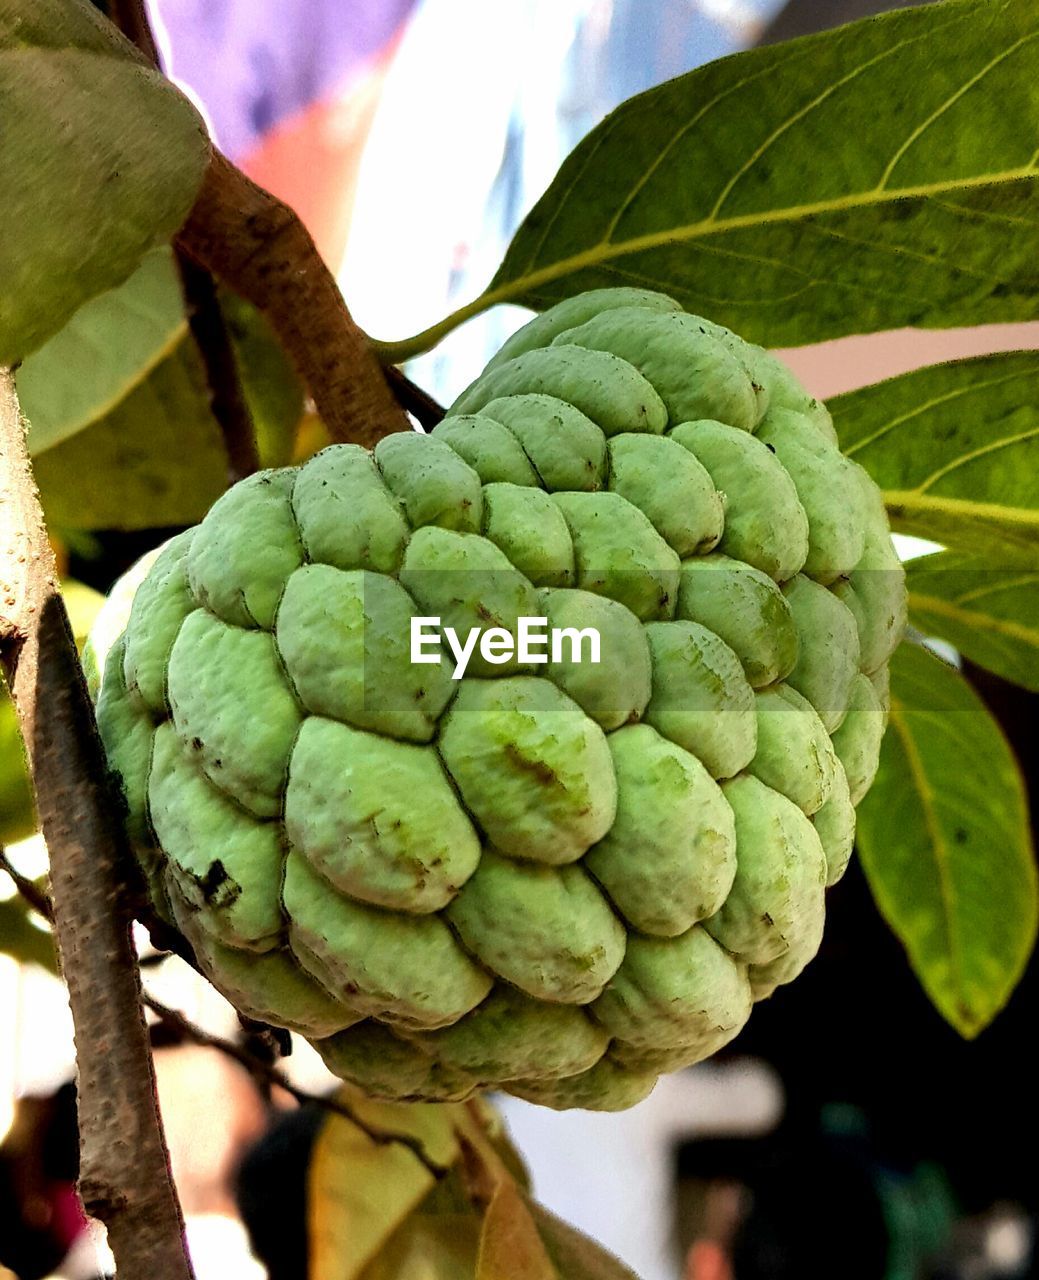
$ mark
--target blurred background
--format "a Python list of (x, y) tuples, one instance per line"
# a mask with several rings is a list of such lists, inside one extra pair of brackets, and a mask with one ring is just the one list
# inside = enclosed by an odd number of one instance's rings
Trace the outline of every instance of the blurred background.
[[(619, 1116), (548, 1112), (508, 1098), (501, 1106), (543, 1202), (615, 1251), (645, 1280), (747, 1280), (821, 1275), (864, 1280), (978, 1280), (1039, 1275), (1034, 1253), (1037, 1189), (1032, 1041), (1036, 988), (1034, 965), (996, 1025), (971, 1044), (960, 1040), (924, 998), (855, 867), (831, 895), (824, 951), (802, 978), (767, 1001), (723, 1058), (665, 1079), (643, 1104)], [(863, 0), (347, 0), (151, 0), (151, 15), (166, 68), (202, 109), (218, 144), (254, 178), (298, 209), (331, 266), (360, 325), (381, 340), (408, 336), (475, 296), (491, 277), (513, 232), (576, 142), (621, 100), (709, 60), (757, 43), (805, 33), (895, 6)], [(305, 1277), (304, 1178), (315, 1122), (217, 1052), (186, 1044), (162, 1026), (154, 1029), (163, 1112), (199, 1277)], [(42, 921), (14, 908), (14, 887), (0, 870), (0, 1277), (99, 1277), (109, 1267), (102, 1240), (81, 1221), (72, 1192), (76, 1151), (71, 1022)], [(812, 392), (824, 397), (941, 359), (1039, 345), (1039, 324), (856, 337), (782, 353)], [(69, 600), (81, 634), (111, 580), (170, 529), (92, 527), (87, 533), (61, 521), (63, 567), (82, 584)], [(408, 370), (439, 401), (450, 402), (526, 314), (509, 306), (470, 322)], [(177, 958), (146, 965), (148, 990), (211, 1031), (234, 1039), (242, 1033), (232, 1009)], [(970, 673), (1013, 742), (1034, 786), (1037, 769), (1037, 699), (982, 672)], [(47, 859), (9, 769), (0, 778), (0, 838), (23, 875), (43, 876)], [(334, 1085), (311, 1049), (298, 1042), (286, 1064), (295, 1083), (317, 1093)], [(323, 443), (319, 425), (306, 422), (292, 445), (296, 456)], [(0, 718), (0, 762), (18, 755), (10, 718)], [(262, 1227), (275, 1205), (282, 1262)]]

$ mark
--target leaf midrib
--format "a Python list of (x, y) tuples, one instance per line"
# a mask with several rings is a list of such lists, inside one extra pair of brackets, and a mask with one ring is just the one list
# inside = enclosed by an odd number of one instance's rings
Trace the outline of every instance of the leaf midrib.
[(893, 694), (891, 700), (890, 723), (902, 744), (911, 780), (918, 795), (929, 840), (943, 909), (941, 917), (944, 931), (948, 943), (947, 954), (961, 1015), (967, 1005), (961, 957), (957, 945), (957, 931), (954, 925), (953, 911), (954, 895), (948, 867), (949, 851), (934, 804), (934, 792), (930, 786), (914, 737), (907, 721), (903, 703)]
[(977, 628), (1021, 641), (1039, 649), (1039, 629), (1007, 619), (1003, 619), (982, 611), (963, 608), (959, 603), (911, 590), (908, 595), (910, 609), (914, 608)]
[(581, 269), (668, 244), (695, 240), (746, 228), (794, 222), (822, 214), (928, 197), (934, 194), (981, 188), (1000, 183), (1037, 177), (1038, 171), (1034, 159), (1027, 165), (1008, 170), (977, 175), (971, 178), (896, 188), (878, 188), (834, 199), (824, 200), (772, 210), (733, 215), (721, 220), (711, 215), (698, 221), (617, 241), (602, 240), (582, 252), (556, 261), (487, 291), (476, 301), (485, 306), (506, 300), (520, 290), (534, 288)]
[(904, 513), (921, 512), (937, 512), (960, 518), (975, 518), (988, 519), (997, 524), (1020, 526), (1024, 529), (1039, 532), (1039, 510), (966, 499), (932, 496), (915, 489), (904, 490), (894, 489), (884, 489), (883, 496), (888, 510), (895, 518)]

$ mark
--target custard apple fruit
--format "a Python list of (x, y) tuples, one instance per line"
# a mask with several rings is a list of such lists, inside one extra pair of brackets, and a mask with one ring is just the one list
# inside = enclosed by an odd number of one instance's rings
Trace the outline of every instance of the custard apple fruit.
[[(580, 294), (542, 314), (513, 336), (430, 436), (393, 434), (373, 450), (334, 444), (299, 467), (261, 472), (229, 489), (198, 526), (172, 539), (120, 591), (134, 596), (126, 618), (97, 638), (99, 729), (127, 800), (129, 829), (157, 911), (189, 939), (203, 971), (242, 1012), (308, 1036), (332, 1070), (382, 1098), (455, 1099), (493, 1087), (554, 1107), (624, 1108), (646, 1095), (659, 1075), (705, 1058), (736, 1036), (756, 1001), (795, 977), (820, 946), (826, 889), (843, 873), (852, 848), (856, 805), (871, 785), (886, 719), (886, 663), (905, 626), (905, 587), (877, 486), (839, 450), (828, 413), (775, 357), (655, 293), (617, 288)], [(566, 647), (510, 657), (508, 644), (473, 652), (463, 678), (453, 679), (454, 660), (412, 662), (411, 618), (435, 617), (464, 637), (476, 626), (514, 637), (522, 617), (544, 618), (548, 631), (597, 631), (600, 661)]]

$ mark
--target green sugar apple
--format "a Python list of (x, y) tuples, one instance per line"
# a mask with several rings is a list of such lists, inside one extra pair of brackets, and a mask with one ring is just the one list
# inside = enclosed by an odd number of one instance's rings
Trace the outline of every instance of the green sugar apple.
[[(798, 975), (821, 943), (825, 889), (842, 875), (852, 849), (856, 806), (873, 781), (886, 719), (886, 663), (905, 626), (905, 586), (877, 486), (839, 450), (829, 416), (776, 358), (655, 293), (616, 288), (580, 294), (544, 313), (514, 335), (431, 434), (393, 434), (373, 450), (335, 444), (299, 467), (261, 472), (229, 489), (198, 526), (172, 539), (115, 593), (133, 598), (127, 616), (103, 619), (95, 644), (99, 730), (127, 801), (129, 832), (157, 911), (190, 941), (202, 970), (242, 1012), (307, 1036), (334, 1072), (387, 1099), (456, 1099), (492, 1087), (554, 1107), (624, 1108), (646, 1095), (659, 1075), (706, 1058), (737, 1035), (755, 1002)], [(484, 629), (461, 674), (445, 628), (462, 638)], [(543, 645), (513, 644), (526, 617), (544, 620)], [(414, 662), (412, 619), (440, 619)]]

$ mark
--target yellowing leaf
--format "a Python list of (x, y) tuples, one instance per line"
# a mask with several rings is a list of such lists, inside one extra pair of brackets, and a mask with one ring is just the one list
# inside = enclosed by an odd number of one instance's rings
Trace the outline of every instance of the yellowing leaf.
[(485, 1213), (475, 1280), (560, 1280), (553, 1266), (527, 1202), (511, 1180), (503, 1179), (499, 1184)]
[(377, 1257), (364, 1272), (360, 1280), (474, 1280), (480, 1233), (480, 1218), (474, 1214), (461, 1213), (433, 1215), (418, 1211), (404, 1222)]
[(539, 1205), (533, 1205), (532, 1210), (542, 1238), (559, 1273), (566, 1280), (638, 1280), (636, 1274), (612, 1254), (572, 1226)]
[(320, 1131), (314, 1147), (308, 1179), (308, 1231), (310, 1246), (310, 1280), (353, 1280), (375, 1259), (390, 1237), (435, 1185), (434, 1175), (408, 1147), (396, 1141), (376, 1141), (358, 1125), (340, 1114), (332, 1114)]
[(345, 1085), (339, 1095), (366, 1131), (402, 1141), (411, 1147), (423, 1161), (440, 1169), (448, 1169), (456, 1160), (459, 1153), (459, 1144), (455, 1126), (462, 1109), (461, 1105), (428, 1103), (398, 1103), (375, 1100), (364, 1095), (361, 1090)]

